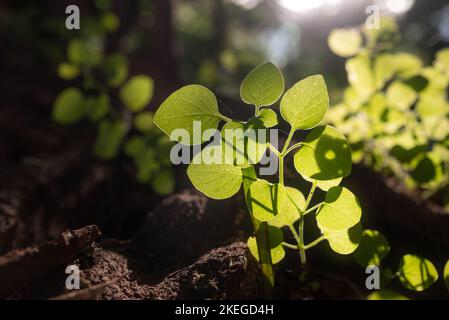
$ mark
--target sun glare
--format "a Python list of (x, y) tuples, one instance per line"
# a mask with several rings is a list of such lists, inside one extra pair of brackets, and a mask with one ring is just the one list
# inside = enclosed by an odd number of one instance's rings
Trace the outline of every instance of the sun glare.
[(279, 0), (280, 5), (286, 9), (299, 13), (305, 13), (312, 10), (317, 9), (324, 7), (333, 6), (340, 4), (341, 0), (312, 0), (314, 1), (308, 0)]

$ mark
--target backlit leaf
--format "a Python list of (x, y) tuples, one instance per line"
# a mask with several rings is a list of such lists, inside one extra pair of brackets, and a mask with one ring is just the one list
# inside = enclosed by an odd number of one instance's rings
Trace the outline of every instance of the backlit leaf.
[(390, 251), (390, 246), (386, 238), (379, 231), (367, 229), (363, 231), (362, 239), (357, 249), (354, 254), (354, 257), (358, 264), (364, 267), (373, 266), (371, 265), (379, 266), (382, 260), (387, 256)]
[(438, 273), (432, 262), (424, 258), (420, 257), (416, 255), (404, 255), (400, 262), (399, 271), (399, 279), (402, 285), (406, 288), (410, 290), (417, 291), (423, 291), (428, 288), (434, 283), (438, 280)]
[(268, 106), (274, 104), (281, 96), (284, 91), (284, 80), (281, 72), (277, 66), (269, 62), (265, 62), (254, 69), (246, 76), (242, 83), (240, 91), (241, 98), (245, 103), (257, 106)]
[[(190, 85), (182, 88), (173, 93), (164, 101), (155, 114), (154, 119), (155, 124), (164, 132), (168, 135), (172, 137), (172, 139), (187, 145), (197, 145), (209, 140), (213, 133), (206, 134), (201, 134), (207, 129), (217, 129), (219, 123), (221, 119), (216, 98), (214, 94), (208, 89), (199, 85)], [(198, 137), (194, 136), (194, 122), (200, 121), (200, 133), (202, 136)], [(180, 129), (185, 130), (188, 135), (188, 140), (184, 139), (173, 131)]]
[(352, 166), (350, 146), (343, 135), (330, 125), (318, 127), (312, 130), (303, 142), (303, 146), (299, 150), (294, 157), (294, 164), (297, 171), (305, 178), (323, 181), (333, 180), (344, 177), (350, 174)]
[(286, 194), (285, 187), (279, 184), (272, 184), (264, 180), (257, 180), (256, 182), (252, 183), (246, 196), (249, 207), (254, 217), (260, 221), (269, 221), (273, 219), (283, 210), (283, 206), (285, 202)]
[(317, 210), (316, 217), (319, 227), (329, 231), (340, 231), (348, 229), (354, 226), (360, 222), (362, 212), (359, 200), (355, 196), (353, 193), (346, 188), (339, 186), (330, 189), (327, 193), (323, 205)]
[(329, 107), (329, 98), (326, 85), (324, 79), (321, 75), (314, 75), (298, 82), (286, 92), (282, 98), (280, 108), (282, 116), (291, 126), (294, 130), (300, 129), (304, 130), (312, 128), (319, 124), (324, 117)]
[(242, 170), (237, 166), (223, 162), (221, 154), (217, 162), (215, 163), (209, 163), (203, 156), (210, 155), (212, 151), (220, 153), (222, 152), (220, 147), (207, 147), (193, 158), (192, 162), (188, 167), (187, 174), (194, 187), (209, 197), (215, 199), (225, 199), (231, 197), (239, 191), (243, 181)]

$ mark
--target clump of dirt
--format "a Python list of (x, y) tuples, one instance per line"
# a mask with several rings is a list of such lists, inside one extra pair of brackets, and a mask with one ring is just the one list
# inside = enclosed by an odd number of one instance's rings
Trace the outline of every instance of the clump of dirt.
[(186, 189), (163, 200), (155, 209), (148, 213), (140, 229), (136, 232), (134, 239), (143, 249), (149, 260), (154, 262), (153, 270), (162, 269), (174, 269), (188, 264), (209, 250), (229, 241), (235, 231), (235, 220), (240, 210), (239, 201), (234, 198), (222, 201), (218, 201), (207, 198), (201, 193), (192, 189)]

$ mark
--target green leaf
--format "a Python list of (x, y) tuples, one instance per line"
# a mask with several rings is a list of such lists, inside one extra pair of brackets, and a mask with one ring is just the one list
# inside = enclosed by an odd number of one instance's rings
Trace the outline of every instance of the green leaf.
[(329, 107), (329, 98), (326, 85), (324, 79), (321, 75), (314, 75), (298, 82), (286, 92), (282, 98), (280, 108), (282, 117), (289, 123), (294, 130), (300, 129), (304, 130), (312, 128), (319, 124), (324, 117)]
[(154, 128), (154, 124), (153, 122), (154, 114), (151, 112), (147, 111), (139, 113), (135, 116), (134, 121), (134, 125), (136, 129), (142, 132), (147, 132)]
[(125, 81), (128, 76), (128, 63), (127, 59), (123, 55), (117, 54), (110, 54), (105, 60), (102, 66), (103, 71), (107, 79), (108, 85), (113, 87), (117, 87), (121, 85)]
[(371, 70), (371, 66), (368, 58), (364, 55), (360, 55), (356, 57), (346, 61), (346, 70), (348, 74), (348, 80), (351, 86), (355, 89), (357, 93), (363, 101), (369, 98), (374, 91), (375, 85), (373, 77)]
[(413, 89), (406, 85), (400, 82), (396, 81), (389, 86), (386, 93), (387, 102), (388, 102), (390, 106), (398, 109), (402, 111), (408, 110), (412, 104), (416, 101), (417, 97), (416, 93)]
[(330, 125), (318, 127), (312, 130), (303, 142), (302, 146), (294, 156), (294, 164), (297, 171), (305, 178), (323, 181), (333, 180), (344, 177), (350, 174), (352, 166), (351, 153), (350, 146), (343, 135)]
[(393, 77), (395, 72), (394, 67), (394, 57), (390, 54), (379, 54), (375, 59), (374, 63), (374, 67), (375, 87), (378, 89), (382, 89), (386, 83)]
[(363, 231), (362, 239), (359, 246), (355, 252), (354, 257), (358, 264), (363, 267), (367, 267), (372, 265), (379, 266), (382, 260), (387, 256), (390, 251), (390, 246), (386, 238), (379, 231), (367, 229)]
[(357, 30), (353, 29), (334, 29), (331, 33), (328, 38), (328, 44), (330, 48), (336, 55), (347, 58), (356, 54), (359, 52), (362, 44), (362, 39), (361, 35)]
[(91, 67), (99, 64), (103, 58), (103, 50), (102, 45), (100, 40), (96, 38), (86, 39), (77, 39), (71, 40), (69, 44), (68, 43), (67, 53), (69, 61), (75, 65)]
[(266, 128), (271, 128), (277, 125), (278, 123), (278, 118), (276, 113), (271, 109), (262, 109), (259, 114), (259, 116), (258, 118), (263, 124)]
[(444, 277), (445, 285), (448, 291), (449, 291), (449, 260), (448, 260), (445, 265), (444, 270)]
[(258, 180), (252, 183), (246, 195), (250, 210), (255, 218), (260, 221), (269, 221), (275, 218), (283, 209), (283, 205), (285, 202), (286, 194), (285, 187), (279, 184), (271, 184), (264, 180)]
[(339, 186), (333, 187), (327, 192), (323, 205), (318, 210), (316, 214), (317, 215), (316, 219), (319, 226), (327, 231), (339, 231), (348, 229), (354, 226), (360, 222), (362, 212), (359, 200), (355, 196), (353, 193), (346, 188)]
[(79, 75), (79, 68), (75, 65), (68, 63), (61, 63), (58, 67), (58, 76), (65, 80), (71, 80), (75, 78)]
[(418, 114), (423, 118), (438, 117), (442, 117), (447, 115), (449, 111), (449, 105), (445, 99), (445, 98), (438, 95), (425, 94), (421, 95), (420, 99), (417, 104), (416, 109)]
[(100, 94), (100, 95), (96, 97), (91, 97), (85, 100), (86, 108), (86, 115), (89, 120), (95, 122), (100, 120), (104, 118), (109, 111), (110, 106), (110, 102), (109, 98), (107, 94)]
[(434, 64), (436, 69), (443, 72), (449, 73), (449, 48), (446, 48), (441, 50), (436, 53), (436, 58)]
[(172, 193), (173, 193), (175, 185), (175, 179), (172, 171), (165, 169), (167, 170), (158, 171), (154, 176), (151, 181), (151, 183), (153, 190), (157, 193), (161, 195), (168, 195)]
[(246, 76), (241, 85), (240, 94), (243, 101), (248, 104), (252, 104), (259, 107), (271, 105), (278, 101), (284, 91), (284, 81), (283, 76), (279, 68), (272, 63), (268, 62), (265, 62), (254, 69)]
[[(154, 122), (160, 129), (174, 140), (187, 145), (197, 145), (209, 140), (213, 134), (212, 132), (206, 135), (202, 134), (206, 129), (217, 129), (220, 121), (222, 117), (219, 112), (216, 97), (209, 89), (199, 85), (190, 85), (182, 88), (171, 94), (162, 104), (157, 111), (154, 117)], [(184, 129), (189, 134), (188, 141), (176, 135), (173, 131), (178, 129)], [(198, 134), (194, 135), (194, 121), (201, 121), (201, 137), (197, 137)]]
[(97, 138), (95, 143), (94, 150), (95, 154), (100, 158), (104, 160), (109, 160), (114, 158), (118, 153), (120, 149), (121, 144), (126, 134), (127, 130), (125, 123), (123, 121), (103, 120), (99, 125), (99, 130)]
[(394, 55), (394, 67), (395, 71), (399, 76), (404, 78), (408, 78), (413, 75), (420, 71), (423, 66), (421, 59), (415, 55), (405, 52), (401, 52), (403, 53), (398, 53)]
[(154, 87), (153, 80), (149, 77), (142, 75), (138, 76), (135, 76), (128, 80), (126, 84), (121, 88), (120, 93), (120, 98), (127, 108), (134, 112), (140, 111), (146, 107), (152, 99)]
[(281, 228), (281, 227), (293, 225), (300, 218), (301, 214), (305, 209), (305, 203), (306, 201), (304, 195), (297, 189), (290, 187), (285, 187), (286, 196), (284, 198), (284, 202), (282, 205), (282, 210), (272, 219), (269, 222), (270, 225), (275, 226)]
[[(254, 118), (247, 123), (245, 123), (234, 121), (229, 122), (224, 125), (221, 132), (224, 151), (227, 157), (234, 159), (233, 163), (239, 166), (245, 167), (259, 163), (266, 151), (268, 139), (268, 133), (260, 120), (256, 118)], [(261, 133), (263, 129), (265, 132), (265, 140)]]
[(399, 271), (399, 279), (402, 285), (407, 289), (420, 292), (428, 288), (434, 283), (438, 280), (438, 273), (432, 262), (424, 258), (420, 257), (416, 255), (404, 255), (400, 262)]
[[(270, 250), (271, 256), (272, 264), (276, 264), (283, 260), (285, 253), (284, 249), (282, 246), (283, 239), (283, 235), (282, 231), (278, 228), (272, 226), (268, 226), (268, 233)], [(254, 237), (249, 237), (247, 244), (249, 249), (254, 258), (259, 262), (259, 253), (256, 238)]]
[(358, 247), (362, 237), (362, 229), (360, 223), (359, 223), (347, 230), (334, 231), (325, 229), (320, 226), (320, 228), (328, 241), (330, 246), (333, 251), (339, 254), (345, 255), (353, 253)]
[[(239, 190), (243, 182), (242, 170), (238, 167), (231, 164), (227, 164), (222, 161), (222, 149), (218, 146), (210, 147), (208, 146), (193, 158), (192, 162), (188, 167), (187, 174), (194, 187), (209, 197), (215, 199), (226, 199), (236, 194)], [(219, 153), (220, 164), (210, 163), (204, 160), (203, 156), (213, 155), (215, 153)]]
[(376, 291), (368, 296), (366, 300), (408, 300), (410, 299), (398, 293), (388, 289), (382, 289), (377, 291)]
[(54, 121), (63, 124), (72, 124), (77, 122), (82, 119), (85, 113), (84, 99), (82, 93), (79, 89), (75, 88), (67, 88), (60, 93), (57, 97), (53, 106), (52, 115)]

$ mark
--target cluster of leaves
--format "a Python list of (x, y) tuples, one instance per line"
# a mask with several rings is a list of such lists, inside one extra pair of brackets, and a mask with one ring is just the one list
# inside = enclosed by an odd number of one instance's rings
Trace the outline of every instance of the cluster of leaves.
[(447, 98), (447, 91), (449, 83), (449, 49), (444, 49), (438, 52), (432, 65), (426, 66), (420, 58), (412, 53), (396, 51), (395, 44), (400, 35), (395, 21), (385, 18), (381, 20), (380, 29), (336, 29), (329, 35), (328, 44), (334, 53), (347, 59), (346, 64), (349, 86), (344, 90), (343, 102), (332, 107), (328, 115), (327, 121), (337, 126), (347, 136), (353, 150), (353, 162), (362, 162), (376, 170), (395, 177), (409, 188), (422, 191), (422, 196), (426, 198), (449, 187), (449, 104)]
[[(215, 95), (208, 89), (200, 85), (189, 85), (178, 90), (168, 97), (155, 114), (154, 121), (158, 127), (174, 140), (187, 145), (197, 145), (205, 143), (211, 138), (211, 134), (203, 135), (201, 140), (181, 140), (175, 130), (181, 128), (193, 135), (194, 121), (201, 121), (202, 132), (208, 132), (212, 129), (217, 130), (221, 122), (225, 123), (221, 129), (218, 140), (207, 145), (196, 155), (187, 169), (187, 173), (194, 187), (209, 197), (215, 199), (224, 199), (235, 195), (242, 187), (253, 224), (255, 235), (248, 240), (249, 248), (254, 257), (259, 260), (264, 275), (273, 284), (274, 279), (272, 265), (281, 262), (285, 255), (285, 248), (299, 251), (302, 265), (306, 264), (306, 251), (326, 239), (334, 252), (341, 254), (350, 254), (356, 249), (362, 236), (361, 218), (362, 212), (358, 199), (350, 190), (339, 185), (343, 178), (350, 174), (352, 165), (350, 147), (344, 136), (331, 125), (319, 126), (329, 108), (329, 99), (325, 82), (321, 75), (314, 75), (298, 82), (284, 93), (284, 80), (281, 72), (274, 64), (267, 62), (257, 67), (246, 76), (241, 86), (241, 98), (246, 104), (255, 106), (255, 115), (246, 122), (230, 119), (220, 113)], [(280, 99), (281, 117), (292, 127), (282, 150), (278, 150), (273, 143), (250, 135), (243, 137), (237, 133), (250, 129), (273, 130), (278, 124), (278, 117), (272, 106)], [(284, 159), (294, 152), (294, 166), (299, 175), (311, 185), (309, 192), (306, 196), (299, 190), (284, 184)], [(255, 166), (270, 152), (278, 157), (279, 163), (279, 183), (272, 183), (257, 176)], [(306, 245), (304, 239), (304, 221), (306, 217), (314, 218), (321, 236)], [(291, 145), (295, 132), (311, 130), (303, 141)], [(324, 200), (316, 205), (311, 206), (313, 196), (318, 189), (322, 191)], [(284, 230), (292, 234), (295, 244), (287, 243)], [(219, 161), (203, 161), (207, 156)], [(229, 146), (233, 152), (226, 152)]]
[[(400, 284), (405, 288), (409, 290), (420, 292), (425, 290), (432, 286), (438, 279), (439, 275), (437, 270), (433, 263), (427, 259), (414, 254), (406, 254), (400, 259), (398, 268), (395, 272), (388, 268), (380, 268), (380, 285), (381, 289), (368, 296), (369, 300), (404, 300), (409, 298), (387, 288), (394, 279), (398, 279)], [(387, 240), (383, 234), (375, 230), (365, 229), (359, 246), (353, 255), (357, 263), (363, 267), (376, 266), (380, 267), (384, 258), (386, 258), (390, 251), (390, 246)], [(445, 284), (449, 291), (449, 260), (445, 266), (443, 271)]]
[(67, 88), (60, 92), (54, 103), (52, 114), (54, 121), (61, 124), (72, 124), (85, 120), (97, 124), (98, 132), (94, 148), (95, 155), (104, 160), (110, 160), (116, 157), (122, 149), (134, 162), (137, 169), (137, 181), (144, 183), (150, 183), (153, 189), (160, 194), (171, 194), (174, 188), (174, 179), (169, 154), (171, 145), (169, 139), (153, 125), (153, 112), (145, 110), (153, 96), (154, 83), (150, 77), (143, 75), (129, 77), (128, 61), (124, 55), (117, 53), (106, 54), (104, 47), (107, 34), (116, 30), (119, 25), (119, 18), (108, 8), (107, 1), (97, 1), (101, 14), (101, 19), (93, 20), (88, 26), (84, 25), (77, 33), (77, 37), (68, 42), (67, 53), (68, 61), (60, 64), (57, 72), (62, 79), (74, 81), (80, 88), (73, 86)]

